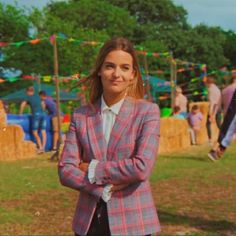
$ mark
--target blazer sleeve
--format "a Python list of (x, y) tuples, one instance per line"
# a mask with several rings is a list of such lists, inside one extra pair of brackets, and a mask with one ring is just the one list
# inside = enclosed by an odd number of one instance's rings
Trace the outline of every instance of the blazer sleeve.
[(60, 181), (62, 185), (69, 187), (73, 189), (86, 192), (95, 196), (98, 200), (102, 195), (104, 187), (93, 184), (89, 182), (87, 173), (80, 170), (78, 166), (81, 161), (81, 154), (82, 148), (79, 140), (77, 136), (76, 129), (75, 115), (73, 115), (69, 130), (67, 134), (66, 140), (58, 166), (58, 172)]
[(150, 104), (144, 117), (141, 132), (137, 138), (136, 145), (136, 151), (134, 155), (130, 158), (125, 158), (121, 160), (117, 161), (100, 161), (97, 165), (95, 170), (96, 182), (98, 184), (111, 184), (132, 183), (137, 182), (144, 181), (149, 178), (154, 163), (157, 156), (157, 152), (159, 143), (160, 129), (160, 114), (158, 106), (154, 104)]

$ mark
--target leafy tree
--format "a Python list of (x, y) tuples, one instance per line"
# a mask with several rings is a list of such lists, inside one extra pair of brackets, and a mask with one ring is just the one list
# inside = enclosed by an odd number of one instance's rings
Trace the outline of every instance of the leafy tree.
[(138, 23), (137, 27), (135, 31), (134, 38), (138, 44), (147, 39), (156, 40), (160, 39), (160, 36), (165, 34), (167, 30), (169, 31), (176, 27), (183, 28), (189, 27), (186, 20), (187, 12), (183, 7), (175, 6), (171, 0), (145, 0), (147, 1), (137, 0), (124, 1), (122, 0), (106, 0), (110, 2), (115, 5), (129, 10), (130, 14), (135, 17)]
[(22, 40), (26, 38), (28, 34), (28, 27), (29, 23), (27, 20), (24, 10), (20, 9), (18, 9), (15, 7), (10, 5), (6, 5), (0, 2), (0, 40), (3, 41)]
[(64, 24), (71, 24), (76, 29), (80, 28), (87, 29), (104, 32), (111, 37), (114, 36), (121, 36), (130, 37), (133, 33), (135, 25), (135, 18), (131, 17), (128, 11), (119, 7), (113, 5), (101, 0), (71, 0), (67, 2), (61, 2), (53, 3), (49, 4), (47, 13), (57, 18), (63, 20)]
[(174, 5), (172, 1), (170, 0), (148, 0), (144, 1), (140, 0), (131, 0), (127, 1), (119, 0), (106, 0), (112, 4), (121, 7), (125, 9), (128, 9), (132, 16), (135, 16), (136, 20), (141, 25), (151, 22), (160, 26), (166, 24), (168, 21), (168, 23), (177, 24), (181, 26), (185, 26), (187, 24), (186, 21), (186, 17), (187, 13), (185, 9), (182, 7)]
[(211, 70), (219, 68), (221, 66), (229, 63), (229, 61), (224, 55), (224, 51), (223, 47), (226, 38), (219, 27), (210, 27), (203, 25), (197, 25), (190, 33), (188, 44), (188, 48), (185, 54), (185, 58), (190, 58), (188, 59), (193, 60), (196, 62), (207, 64), (207, 67)]
[[(4, 4), (0, 2), (0, 41), (8, 43), (9, 42), (15, 42), (27, 39), (28, 37), (28, 27), (29, 23), (26, 16), (26, 12), (22, 9), (19, 9), (14, 6)], [(14, 46), (7, 47), (0, 47), (0, 53), (4, 59), (1, 62), (1, 68), (9, 69), (13, 67), (14, 68), (20, 68), (14, 58), (16, 54)], [(13, 82), (7, 82), (0, 84), (0, 96), (7, 94), (9, 90), (13, 91), (20, 88), (28, 83), (28, 81), (24, 81), (23, 83), (17, 82), (11, 83)], [(4, 74), (2, 69), (0, 70), (0, 75), (2, 78)]]
[(224, 55), (230, 60), (229, 67), (234, 68), (235, 70), (236, 66), (236, 37), (236, 33), (232, 31), (223, 31), (224, 35), (225, 35), (226, 39), (223, 46), (224, 51)]
[[(49, 41), (50, 35), (57, 34), (57, 39), (59, 62), (59, 75), (66, 76), (82, 72), (88, 72), (91, 68), (101, 44), (93, 45), (86, 44), (85, 41), (105, 42), (108, 38), (115, 36), (123, 36), (128, 38), (137, 46), (141, 46), (144, 51), (151, 52), (172, 52), (174, 57), (186, 61), (196, 63), (207, 64), (209, 71), (216, 69), (223, 65), (228, 65), (231, 69), (236, 66), (235, 56), (236, 50), (236, 36), (234, 32), (230, 31), (226, 32), (218, 27), (209, 27), (205, 25), (199, 25), (195, 27), (191, 27), (186, 20), (187, 14), (186, 10), (182, 6), (177, 6), (170, 0), (131, 0), (127, 1), (119, 0), (70, 0), (66, 1), (51, 1), (42, 11), (34, 7), (27, 12), (26, 9), (20, 9), (16, 6), (5, 5), (0, 2), (0, 40), (8, 42), (24, 42), (18, 45), (0, 48), (6, 59), (1, 61), (1, 65), (7, 68), (13, 67), (22, 70), (23, 74), (30, 74), (53, 75), (54, 71), (53, 64), (53, 48)], [(160, 57), (146, 57), (146, 66), (144, 56), (139, 54), (140, 67), (148, 69), (149, 72), (154, 74), (158, 70), (169, 71), (170, 65), (168, 59)], [(191, 77), (199, 76), (201, 72), (198, 68), (178, 75), (178, 82), (183, 83), (187, 83)], [(39, 44), (31, 45), (29, 41), (33, 38), (43, 39)], [(169, 72), (162, 74), (163, 78), (170, 78)], [(188, 65), (178, 65), (178, 68), (183, 66), (188, 68)], [(33, 29), (33, 33), (29, 33), (29, 29)], [(19, 88), (24, 83), (18, 83)], [(0, 85), (0, 91), (2, 91), (3, 85)], [(4, 89), (8, 89), (5, 85)]]
[[(49, 37), (54, 34), (60, 35), (57, 38), (59, 66), (59, 75), (68, 76), (80, 72), (88, 72), (92, 66), (97, 53), (101, 44), (94, 46), (88, 45), (84, 45), (84, 41), (88, 41), (103, 42), (113, 36), (119, 35), (127, 37), (133, 34), (133, 30), (135, 25), (135, 19), (129, 15), (128, 11), (112, 5), (106, 2), (97, 0), (90, 1), (82, 0), (83, 1), (51, 2), (41, 11), (35, 8), (33, 8), (29, 15), (25, 15), (25, 11), (19, 11), (19, 16), (27, 23), (25, 27), (25, 34), (20, 38), (11, 38), (7, 37), (6, 41), (14, 42), (22, 40), (31, 40), (28, 30), (32, 25), (35, 29), (34, 36), (36, 38), (43, 39), (39, 44), (31, 45), (28, 41), (18, 47), (11, 46), (7, 48), (6, 53), (7, 57), (4, 63), (4, 67), (11, 67), (20, 68), (24, 74), (28, 74), (53, 75), (54, 71), (53, 64), (53, 48), (49, 41)], [(125, 19), (127, 24), (123, 24)], [(7, 16), (11, 15), (8, 11)], [(7, 27), (4, 23), (2, 26)], [(11, 6), (13, 10), (16, 8)], [(14, 20), (12, 25), (14, 25)], [(72, 38), (75, 40), (70, 40)]]

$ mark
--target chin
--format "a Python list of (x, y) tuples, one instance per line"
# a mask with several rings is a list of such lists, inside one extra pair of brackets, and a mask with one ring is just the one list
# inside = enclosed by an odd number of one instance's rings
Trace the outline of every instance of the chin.
[(112, 88), (107, 91), (111, 94), (115, 94), (114, 95), (116, 94), (120, 94), (125, 93), (126, 90), (124, 90), (116, 88)]

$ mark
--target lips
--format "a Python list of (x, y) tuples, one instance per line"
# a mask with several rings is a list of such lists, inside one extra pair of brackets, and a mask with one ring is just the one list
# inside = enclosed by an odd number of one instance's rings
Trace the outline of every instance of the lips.
[(119, 84), (123, 82), (124, 81), (111, 80), (109, 81), (113, 84)]

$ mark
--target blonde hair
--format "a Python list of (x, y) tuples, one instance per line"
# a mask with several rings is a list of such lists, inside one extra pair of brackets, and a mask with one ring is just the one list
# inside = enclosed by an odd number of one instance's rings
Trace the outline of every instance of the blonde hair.
[(101, 77), (98, 75), (101, 68), (107, 55), (112, 51), (117, 50), (121, 50), (128, 53), (132, 56), (133, 61), (134, 77), (134, 82), (128, 89), (127, 95), (137, 99), (142, 98), (143, 98), (144, 93), (143, 88), (143, 83), (140, 71), (136, 54), (132, 44), (127, 39), (119, 37), (110, 40), (106, 42), (100, 50), (96, 60), (93, 68), (90, 74), (87, 78), (88, 81), (89, 79), (90, 85), (90, 102), (93, 104), (100, 98), (103, 92), (102, 82), (101, 81)]

